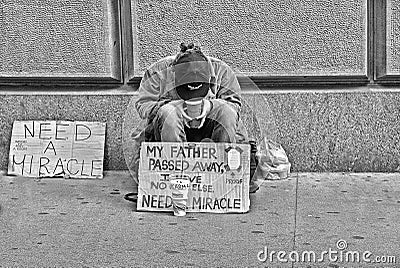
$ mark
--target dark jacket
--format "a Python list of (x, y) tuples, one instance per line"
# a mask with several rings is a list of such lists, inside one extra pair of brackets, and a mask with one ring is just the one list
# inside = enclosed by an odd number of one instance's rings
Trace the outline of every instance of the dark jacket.
[[(143, 119), (132, 133), (132, 148), (128, 148), (131, 153), (128, 153), (129, 157), (127, 161), (128, 166), (135, 180), (138, 181), (138, 176), (139, 156), (140, 146), (142, 141), (151, 141), (152, 133), (152, 124), (150, 124), (157, 113), (158, 109), (167, 102), (180, 99), (175, 88), (175, 79), (173, 69), (173, 63), (176, 56), (169, 56), (158, 61), (151, 65), (145, 72), (139, 88), (139, 95), (135, 103), (135, 107), (139, 115)], [(235, 74), (227, 64), (217, 58), (208, 57), (209, 62), (212, 70), (212, 77), (213, 84), (205, 98), (212, 102), (216, 99), (223, 100), (232, 106), (239, 113), (242, 104), (240, 94), (241, 89)], [(239, 125), (237, 133), (238, 140), (242, 142), (247, 141), (247, 138), (243, 135), (244, 131), (240, 130), (243, 126)]]

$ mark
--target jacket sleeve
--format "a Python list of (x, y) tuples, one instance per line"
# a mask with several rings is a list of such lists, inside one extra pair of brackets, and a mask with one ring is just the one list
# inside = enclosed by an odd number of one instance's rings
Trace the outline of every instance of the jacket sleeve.
[(139, 95), (135, 105), (140, 117), (144, 119), (148, 118), (151, 112), (157, 105), (159, 100), (160, 94), (160, 78), (157, 72), (150, 67), (145, 73), (141, 81), (139, 88)]
[(240, 108), (242, 104), (240, 95), (241, 89), (239, 83), (235, 74), (231, 68), (228, 65), (224, 64), (220, 67), (225, 67), (220, 69), (218, 75), (221, 76), (217, 81), (218, 85), (217, 86), (218, 89), (216, 93), (216, 98), (224, 100), (231, 104), (239, 112)]

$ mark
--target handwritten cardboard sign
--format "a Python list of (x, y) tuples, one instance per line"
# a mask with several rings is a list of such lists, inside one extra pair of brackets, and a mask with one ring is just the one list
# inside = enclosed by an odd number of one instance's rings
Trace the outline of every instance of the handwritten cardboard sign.
[(55, 177), (88, 178), (103, 178), (103, 166), (105, 135), (106, 123), (94, 122), (50, 121), (14, 121), (9, 154), (8, 174), (13, 175), (19, 175), (31, 177)]
[(151, 143), (143, 142), (141, 149), (140, 156), (139, 175), (138, 210), (151, 211), (172, 211), (171, 187), (170, 179), (183, 176), (190, 181), (190, 185), (188, 197), (187, 212), (202, 212), (225, 213), (235, 212), (240, 213), (247, 212), (250, 206), (249, 193), (250, 163), (250, 145), (240, 144), (216, 143)]

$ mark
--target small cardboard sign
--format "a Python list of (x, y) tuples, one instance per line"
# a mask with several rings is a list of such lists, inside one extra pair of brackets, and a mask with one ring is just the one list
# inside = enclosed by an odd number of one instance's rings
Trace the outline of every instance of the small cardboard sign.
[(88, 178), (103, 178), (103, 167), (105, 136), (106, 123), (97, 122), (65, 121), (14, 121), (9, 154), (8, 174), (13, 175), (18, 175), (30, 177), (55, 177)]
[(151, 211), (172, 211), (171, 185), (170, 180), (174, 178), (185, 178), (189, 180), (189, 189), (187, 207), (187, 212), (237, 213), (243, 213), (249, 211), (250, 204), (249, 193), (250, 163), (250, 146), (246, 144), (212, 143), (187, 143), (155, 142), (151, 143), (145, 142), (141, 145), (139, 172), (138, 210)]

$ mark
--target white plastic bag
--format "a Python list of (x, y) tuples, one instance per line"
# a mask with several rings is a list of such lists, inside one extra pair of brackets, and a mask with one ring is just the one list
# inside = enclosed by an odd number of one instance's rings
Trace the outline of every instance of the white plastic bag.
[(256, 172), (258, 178), (269, 180), (276, 180), (285, 179), (289, 176), (290, 172), (291, 165), (289, 161), (286, 153), (282, 146), (274, 141), (264, 138), (264, 149), (259, 149), (257, 155), (258, 160), (258, 164)]

